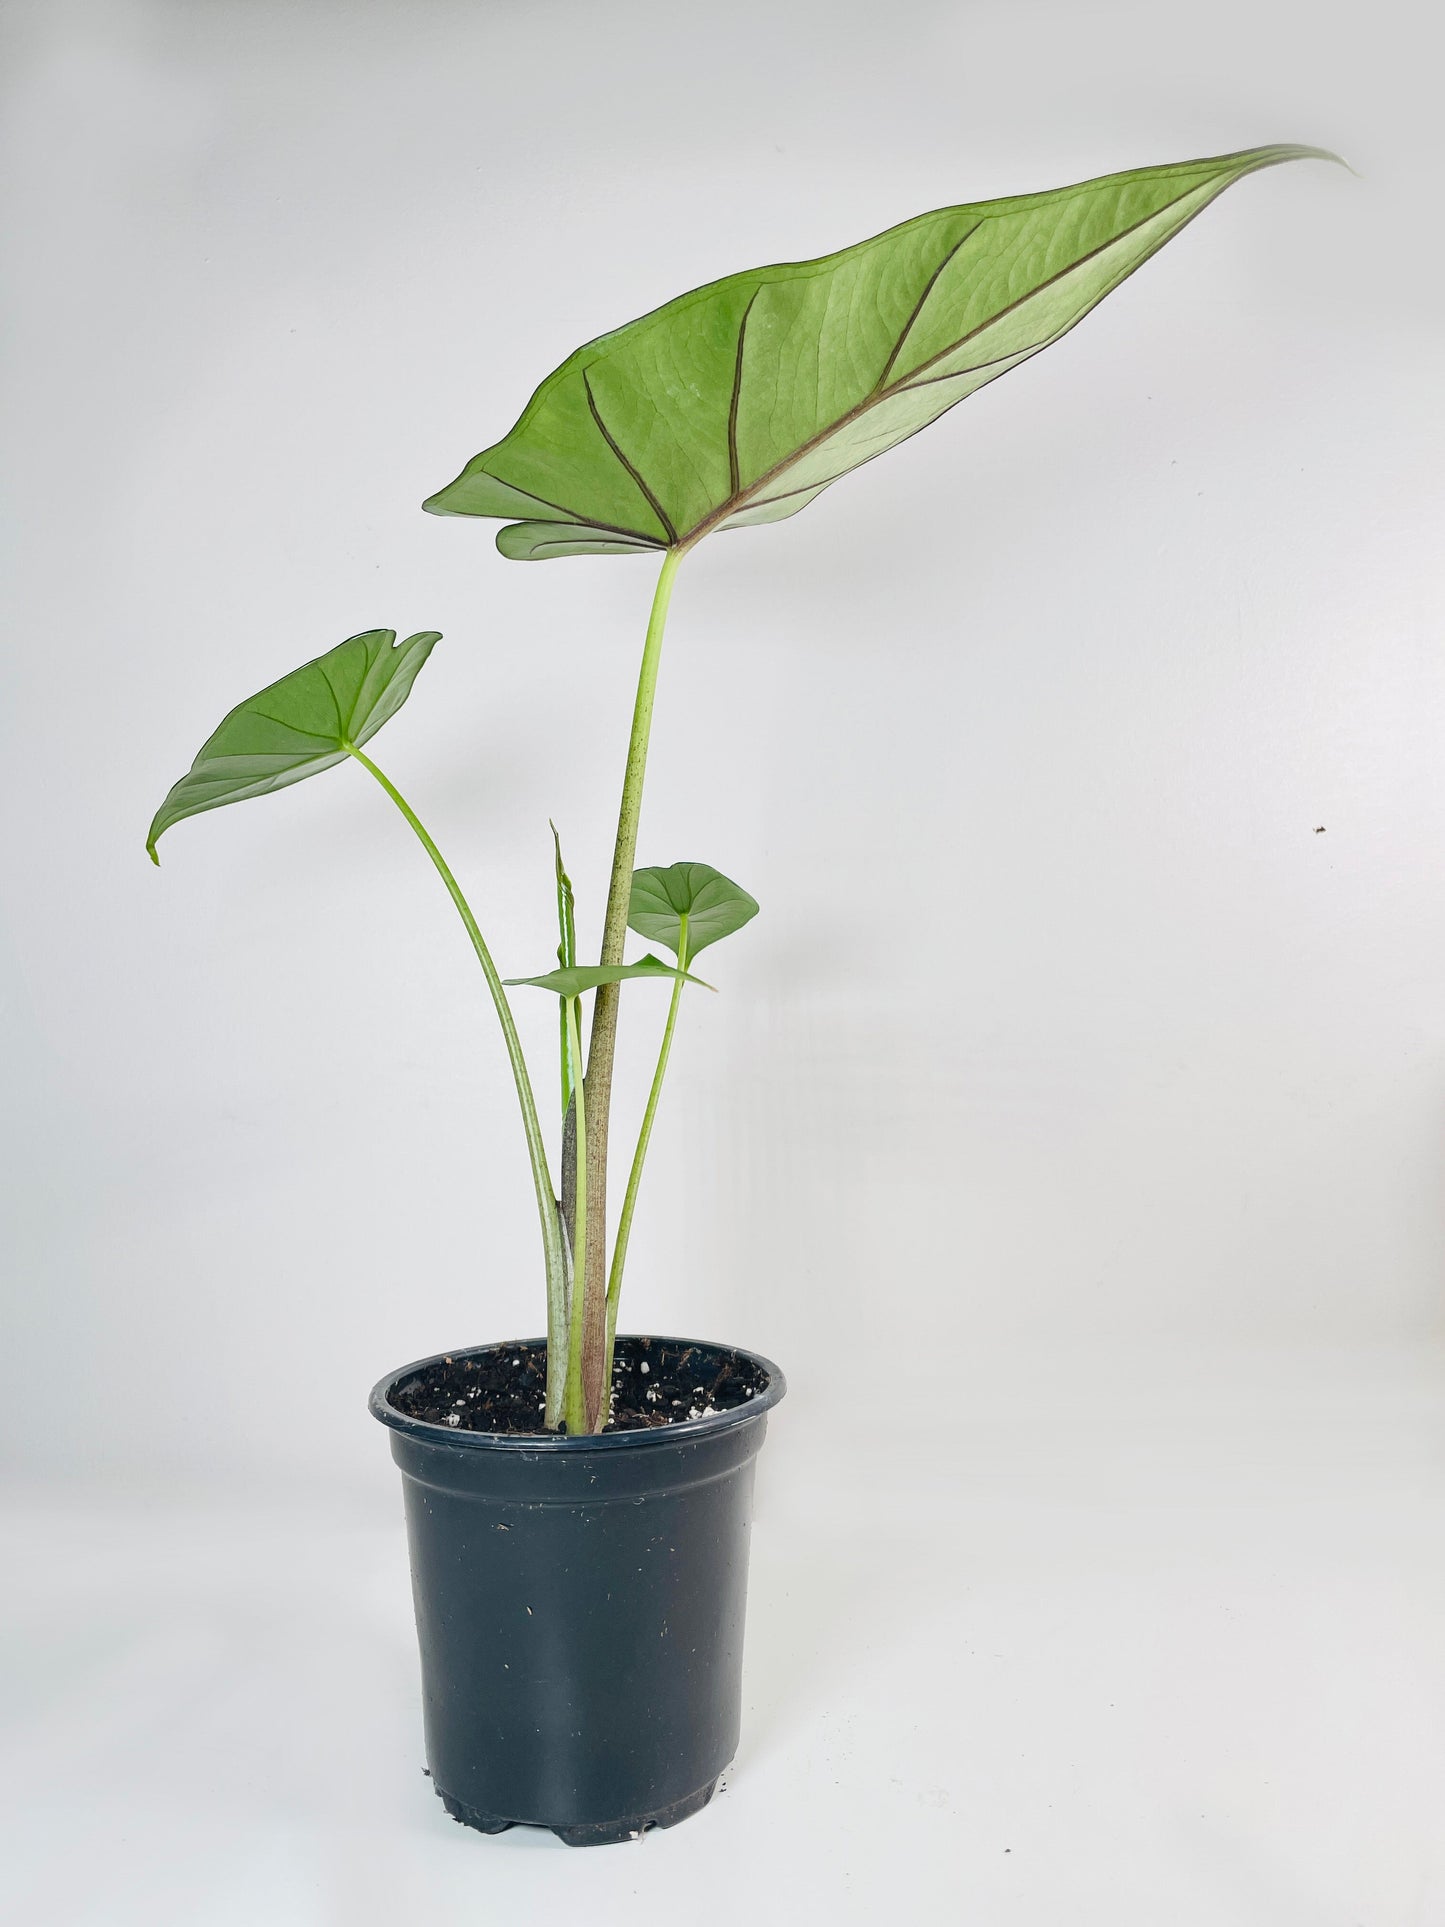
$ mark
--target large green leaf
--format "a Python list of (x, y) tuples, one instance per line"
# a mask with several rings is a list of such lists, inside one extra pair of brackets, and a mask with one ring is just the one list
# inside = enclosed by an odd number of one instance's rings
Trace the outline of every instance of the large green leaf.
[(190, 769), (170, 790), (151, 824), (146, 847), (157, 864), (156, 843), (165, 830), (185, 817), (294, 784), (345, 759), (352, 747), (360, 748), (400, 709), (440, 634), (421, 632), (398, 644), (393, 630), (378, 630), (355, 636), (269, 686), (231, 711), (203, 746)]
[(710, 990), (715, 987), (680, 969), (667, 965), (655, 956), (648, 955), (635, 964), (610, 966), (578, 966), (557, 969), (539, 976), (504, 980), (508, 986), (538, 987), (566, 998), (573, 998), (602, 985), (642, 978), (680, 978)]
[(711, 530), (777, 520), (797, 512), (840, 476), (922, 429), (964, 398), (1057, 340), (1232, 183), (1261, 168), (1301, 157), (1336, 158), (1317, 148), (1276, 145), (1218, 157), (1123, 172), (1050, 192), (940, 209), (830, 256), (735, 274), (689, 293), (578, 350), (538, 387), (513, 430), (423, 505), (432, 512), (518, 519), (497, 535), (502, 554), (520, 560), (588, 553), (634, 553), (689, 545)]
[(650, 941), (662, 943), (680, 957), (685, 934), (687, 958), (695, 957), (699, 951), (747, 924), (760, 910), (757, 902), (737, 885), (707, 864), (682, 862), (666, 868), (644, 868), (633, 872), (628, 920), (629, 927)]

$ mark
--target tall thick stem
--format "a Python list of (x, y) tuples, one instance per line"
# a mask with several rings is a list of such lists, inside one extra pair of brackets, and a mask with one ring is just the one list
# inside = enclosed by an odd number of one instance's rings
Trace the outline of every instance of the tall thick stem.
[[(589, 1422), (583, 1377), (583, 1340), (586, 1328), (586, 1275), (574, 1269), (565, 1389), (565, 1415), (569, 1435), (579, 1435), (596, 1428)], [(586, 1160), (583, 1151), (586, 1128), (585, 1091), (579, 1084), (573, 1093), (577, 1107), (577, 1133), (575, 1143), (574, 1225), (577, 1244), (585, 1249), (588, 1224), (588, 1186)], [(564, 999), (569, 1046), (579, 1060), (581, 1048), (577, 998)]]
[(567, 1304), (565, 1260), (558, 1211), (529, 1074), (505, 990), (471, 908), (434, 841), (402, 795), (373, 761), (352, 745), (348, 752), (373, 776), (405, 818), (429, 856), (453, 900), (477, 954), (502, 1030), (520, 1104), (540, 1219), (546, 1272), (548, 1313), (548, 1352), (545, 1424), (552, 1429), (561, 1421), (567, 1357)]
[[(589, 1208), (582, 1267), (586, 1283), (581, 1298), (584, 1318), (582, 1364), (588, 1430), (600, 1430), (607, 1417), (606, 1350), (607, 1261), (606, 1256), (606, 1173), (609, 1114), (619, 1001), (619, 985), (603, 985), (596, 991), (586, 1073), (586, 1164)], [(604, 966), (622, 962), (653, 707), (662, 642), (675, 573), (684, 551), (673, 549), (666, 553), (655, 591), (641, 663), (623, 787), (600, 959)]]

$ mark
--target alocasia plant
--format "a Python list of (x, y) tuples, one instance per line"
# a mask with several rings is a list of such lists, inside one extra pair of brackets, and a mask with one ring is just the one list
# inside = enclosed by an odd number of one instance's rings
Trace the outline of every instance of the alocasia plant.
[[(397, 646), (390, 630), (354, 637), (231, 711), (160, 807), (147, 846), (180, 818), (286, 785), (350, 757), (367, 769), (402, 811), (447, 885), (478, 955), (502, 1028), (523, 1115), (541, 1225), (548, 1301), (546, 1426), (595, 1433), (606, 1423), (617, 1308), (634, 1208), (685, 983), (696, 954), (757, 914), (754, 899), (704, 863), (633, 869), (662, 638), (676, 571), (685, 554), (711, 532), (785, 519), (845, 474), (924, 428), (960, 401), (1060, 338), (1233, 182), (1290, 158), (1336, 158), (1317, 148), (1276, 145), (1209, 159), (1127, 171), (1050, 192), (938, 209), (833, 255), (736, 274), (693, 291), (578, 350), (539, 386), (514, 428), (423, 505), (434, 513), (503, 519), (496, 546), (510, 559), (656, 553), (662, 560), (643, 649), (598, 966), (577, 963), (573, 890), (555, 844), (559, 967), (537, 976), (501, 980), (467, 901), (424, 826), (362, 747), (404, 702), (437, 637), (428, 631)], [(611, 1085), (621, 984), (637, 978), (668, 978), (672, 997), (608, 1267), (606, 1212)], [(522, 983), (559, 997), (562, 1185), (554, 1187), (531, 1083), (505, 991)], [(628, 927), (676, 956), (622, 962)], [(580, 1000), (594, 997), (584, 1071)]]

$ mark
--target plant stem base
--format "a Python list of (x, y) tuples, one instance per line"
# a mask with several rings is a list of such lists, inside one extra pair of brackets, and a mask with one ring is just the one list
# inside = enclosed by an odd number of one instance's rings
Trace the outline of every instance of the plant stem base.
[[(696, 1792), (661, 1809), (600, 1824), (586, 1825), (555, 1825), (549, 1829), (567, 1845), (577, 1847), (616, 1844), (638, 1838), (650, 1828), (669, 1828), (694, 1815), (710, 1802), (719, 1783), (716, 1777)], [(437, 1792), (449, 1814), (460, 1823), (487, 1834), (501, 1833), (516, 1825), (536, 1824), (477, 1813), (438, 1787)]]

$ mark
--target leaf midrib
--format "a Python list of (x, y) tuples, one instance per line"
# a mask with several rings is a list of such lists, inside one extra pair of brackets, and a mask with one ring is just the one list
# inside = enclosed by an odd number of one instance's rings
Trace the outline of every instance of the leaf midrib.
[[(919, 376), (1079, 268), (1180, 204), (1209, 180), (1207, 174), (1171, 200), (1076, 259), (926, 359), (906, 377), (890, 384), (885, 381), (939, 276), (964, 242), (985, 225), (985, 216), (943, 258), (902, 331), (877, 384), (862, 399), (749, 484), (734, 493), (676, 540), (676, 546), (685, 551), (734, 514), (753, 503), (764, 489), (832, 437), (893, 396), (930, 384)], [(973, 369), (956, 371), (960, 375), (977, 372), (994, 364), (986, 362)], [(1221, 191), (1231, 177), (1221, 179)]]

